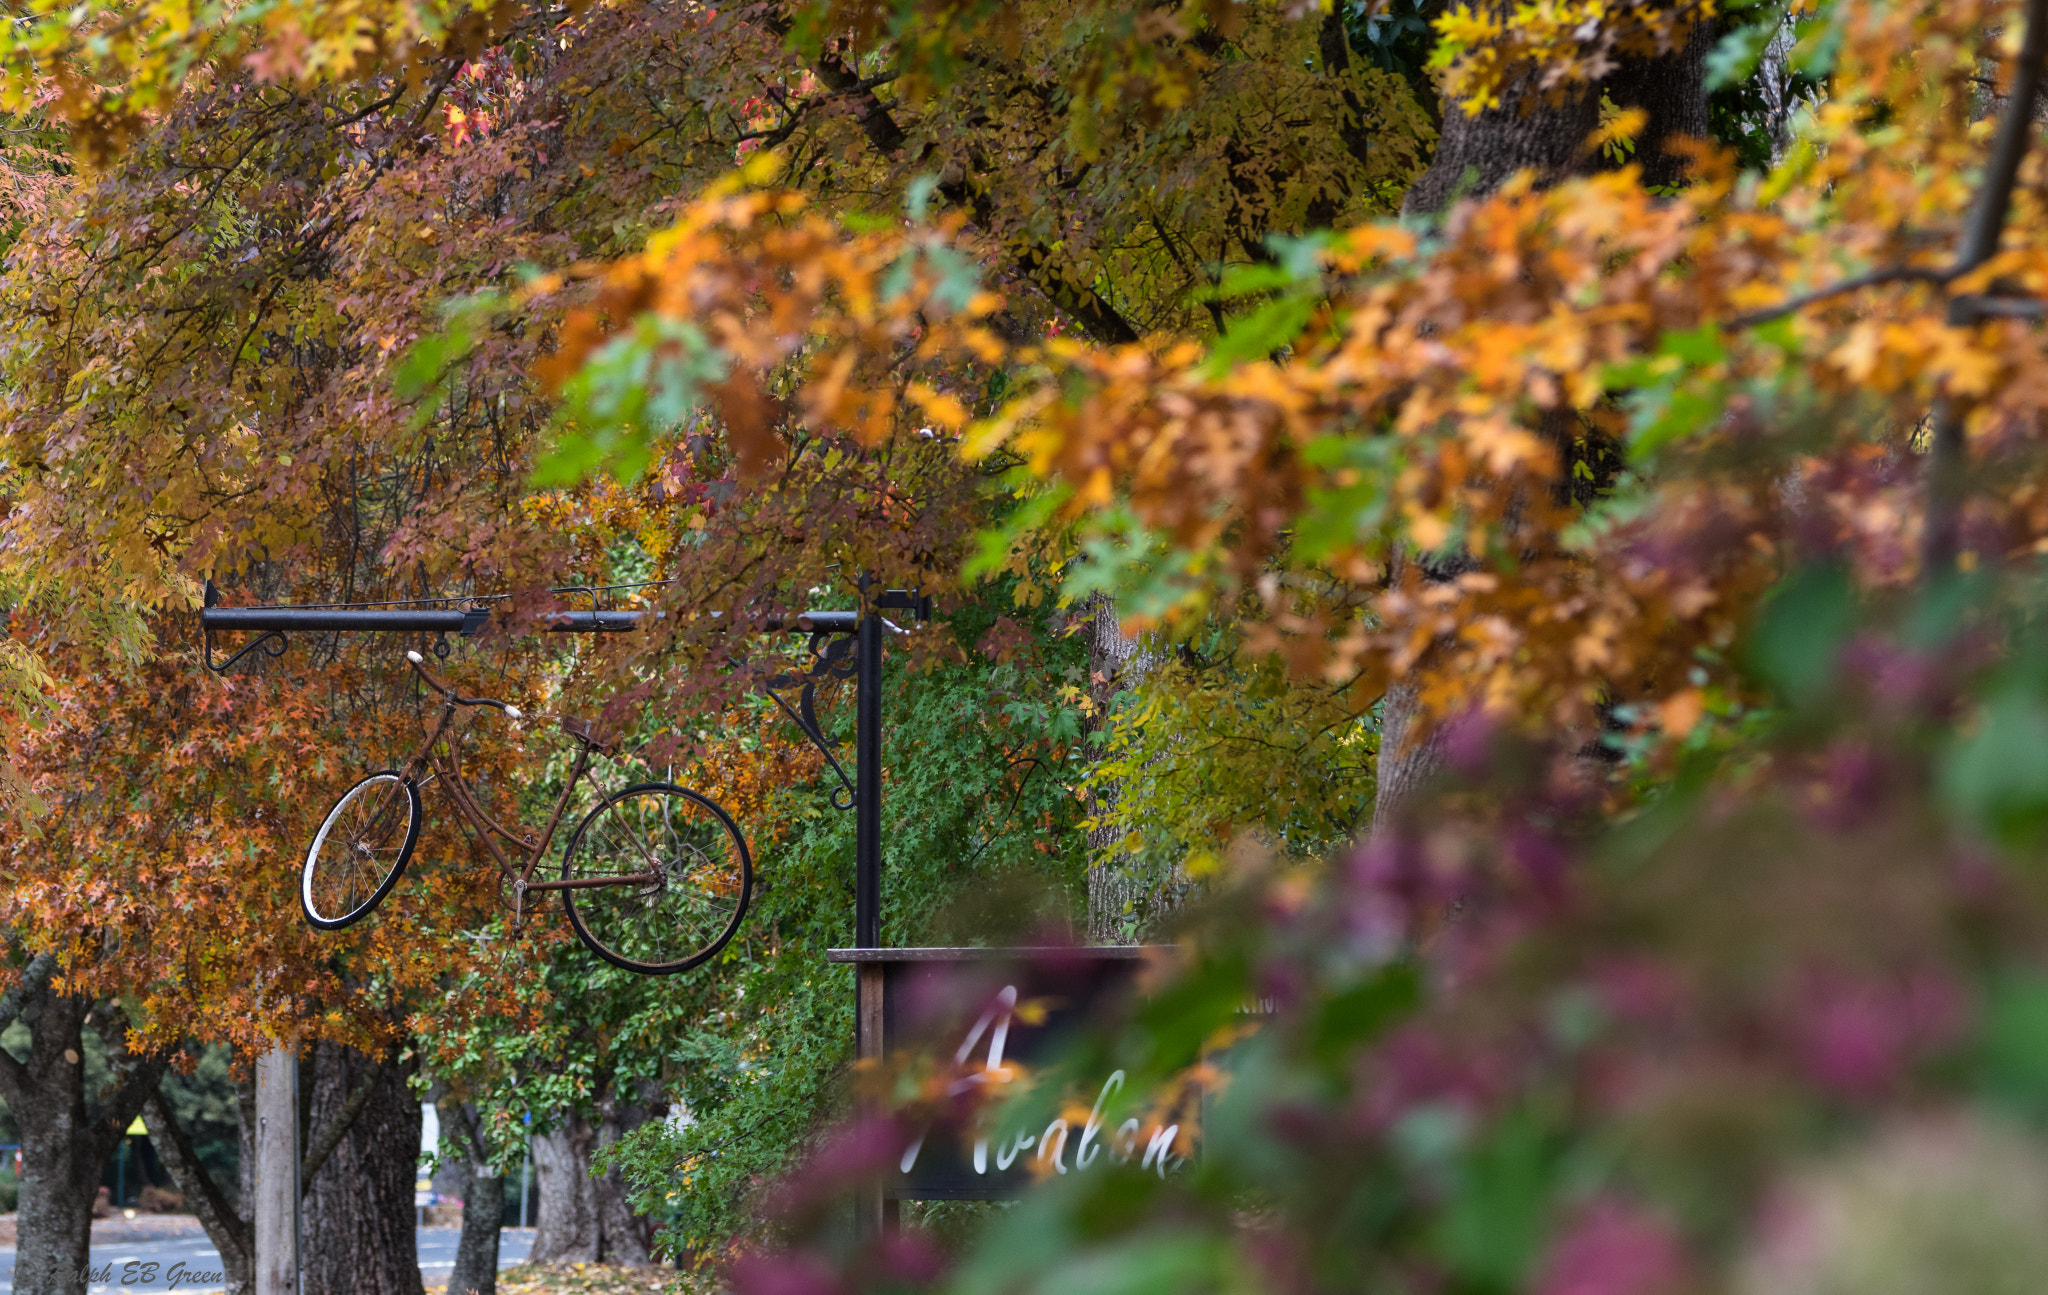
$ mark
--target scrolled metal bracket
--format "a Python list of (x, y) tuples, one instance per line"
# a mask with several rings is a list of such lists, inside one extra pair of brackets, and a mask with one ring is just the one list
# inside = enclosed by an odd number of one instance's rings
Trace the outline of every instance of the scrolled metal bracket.
[[(815, 661), (805, 671), (780, 673), (765, 680), (759, 688), (785, 712), (826, 759), (841, 785), (831, 793), (831, 803), (841, 811), (853, 808), (856, 793), (853, 783), (834, 754), (833, 745), (824, 735), (814, 707), (817, 682), (827, 678), (852, 678), (857, 666), (854, 636), (840, 631), (818, 631), (811, 634), (808, 648)], [(776, 690), (801, 686), (795, 706)]]
[[(213, 630), (209, 627), (203, 630), (205, 664), (210, 671), (222, 675), (244, 657), (261, 648), (267, 656), (274, 659), (283, 655), (289, 645), (286, 635), (281, 630), (270, 630), (244, 646), (224, 661), (216, 663), (214, 656)], [(205, 584), (204, 606), (209, 608), (218, 605), (220, 596), (210, 577)]]
[(217, 674), (223, 674), (243, 658), (261, 648), (271, 659), (282, 656), (288, 648), (288, 640), (284, 632), (275, 630), (268, 631), (240, 649), (224, 661), (215, 663), (212, 633), (210, 629), (205, 632), (205, 651), (207, 668)]

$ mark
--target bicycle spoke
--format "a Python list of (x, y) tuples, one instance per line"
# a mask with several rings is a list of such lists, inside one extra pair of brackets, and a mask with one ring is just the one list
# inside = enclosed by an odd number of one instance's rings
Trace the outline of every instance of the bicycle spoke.
[(569, 893), (569, 909), (586, 938), (639, 969), (667, 969), (707, 956), (728, 938), (744, 905), (746, 867), (731, 829), (700, 803), (671, 788), (651, 786), (624, 793), (607, 802), (587, 820), (564, 875), (582, 878), (647, 876), (653, 879), (584, 888)]
[(661, 857), (641, 832), (633, 814), (621, 815), (625, 820), (623, 827), (628, 836), (630, 843), (637, 847), (648, 871), (659, 871), (661, 866)]
[(392, 774), (370, 776), (345, 793), (332, 809), (308, 855), (302, 889), (308, 915), (319, 925), (347, 924), (380, 898), (404, 860), (413, 832), (413, 794)]

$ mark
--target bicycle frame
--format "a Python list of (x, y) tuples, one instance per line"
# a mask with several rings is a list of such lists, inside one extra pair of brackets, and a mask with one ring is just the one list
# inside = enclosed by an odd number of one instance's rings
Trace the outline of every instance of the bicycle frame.
[[(457, 811), (476, 832), (514, 889), (514, 927), (523, 920), (524, 899), (529, 891), (553, 891), (651, 883), (659, 880), (658, 868), (650, 857), (647, 872), (557, 880), (533, 880), (533, 874), (546, 854), (571, 803), (576, 788), (588, 770), (591, 752), (589, 743), (579, 739), (571, 771), (547, 821), (538, 838), (524, 836), (498, 822), (484, 810), (462, 776), (455, 742), (447, 741), (441, 754), (434, 749), (448, 736), (458, 710), (467, 705), (488, 704), (510, 709), (487, 699), (465, 700), (429, 676), (416, 660), (413, 668), (445, 698), (438, 718), (418, 752), (401, 767), (401, 777), (422, 789), (429, 780), (438, 780)], [(523, 857), (516, 866), (494, 838), (500, 838), (517, 848)]]

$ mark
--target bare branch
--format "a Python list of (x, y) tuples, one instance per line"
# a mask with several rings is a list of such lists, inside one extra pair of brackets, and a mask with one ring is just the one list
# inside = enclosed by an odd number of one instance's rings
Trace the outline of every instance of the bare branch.
[[(2048, 0), (2027, 0), (2025, 33), (2014, 73), (2012, 89), (1986, 169), (1982, 188), (1951, 277), (1959, 277), (1979, 267), (1996, 253), (2008, 215), (2019, 170), (2036, 130), (2033, 115), (2048, 57)], [(1938, 404), (1930, 454), (1922, 556), (1923, 578), (1936, 578), (1952, 570), (1956, 561), (1960, 517), (1966, 489), (1967, 448), (1964, 443), (1962, 411), (1946, 397)], [(1963, 297), (1951, 302), (1950, 323), (1972, 323), (1974, 310)]]
[(2048, 316), (2048, 301), (2033, 298), (1999, 297), (1974, 295), (1958, 297), (1952, 304), (1955, 310), (1966, 314), (1972, 322), (1979, 319), (1998, 318), (2040, 319)]
[(219, 1251), (227, 1270), (247, 1274), (251, 1244), (248, 1223), (235, 1209), (199, 1159), (186, 1134), (159, 1090), (144, 1103), (143, 1112), (153, 1147)]
[(1909, 266), (1890, 266), (1847, 279), (1829, 287), (1791, 298), (1774, 306), (1762, 308), (1730, 319), (1722, 326), (1729, 330), (1750, 329), (1800, 312), (1815, 305), (1869, 288), (1893, 283), (1916, 282), (1944, 285), (1956, 278), (1961, 271)]

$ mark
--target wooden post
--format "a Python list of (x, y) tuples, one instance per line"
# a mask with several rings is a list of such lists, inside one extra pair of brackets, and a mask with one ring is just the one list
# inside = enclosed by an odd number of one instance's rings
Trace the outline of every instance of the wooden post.
[[(883, 1054), (883, 967), (880, 963), (862, 962), (856, 964), (857, 1014), (857, 1051), (860, 1058), (880, 1060)], [(894, 1225), (897, 1202), (886, 1199), (880, 1183), (874, 1183), (860, 1187), (855, 1204), (857, 1233), (864, 1237), (880, 1236)]]
[(290, 1043), (281, 1043), (256, 1059), (256, 1171), (254, 1189), (254, 1295), (300, 1295), (298, 1239), (299, 1168), (296, 1049)]

